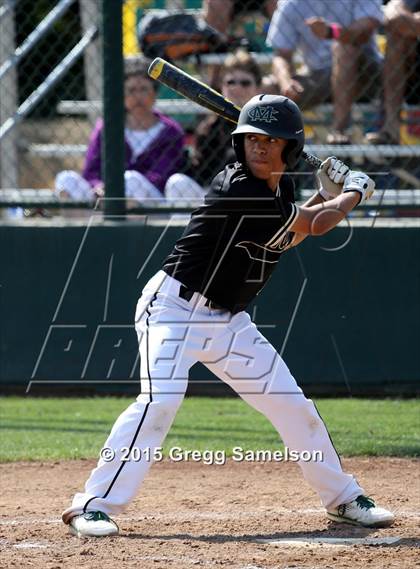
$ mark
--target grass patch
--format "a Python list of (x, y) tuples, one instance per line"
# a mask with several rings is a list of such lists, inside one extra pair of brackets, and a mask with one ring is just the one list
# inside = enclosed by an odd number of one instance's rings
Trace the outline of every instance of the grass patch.
[[(1, 432), (0, 461), (90, 458), (96, 457), (115, 419), (133, 400), (129, 398), (35, 398), (5, 397), (0, 399), (0, 428)], [(420, 456), (419, 428), (420, 404), (414, 400), (320, 399), (315, 401), (339, 453), (348, 456), (366, 455), (397, 456)], [(277, 433), (266, 419), (241, 400), (228, 398), (192, 398), (185, 399), (164, 445), (164, 451), (176, 445), (184, 449), (213, 450), (223, 450), (230, 456), (235, 445), (250, 450), (282, 448)]]

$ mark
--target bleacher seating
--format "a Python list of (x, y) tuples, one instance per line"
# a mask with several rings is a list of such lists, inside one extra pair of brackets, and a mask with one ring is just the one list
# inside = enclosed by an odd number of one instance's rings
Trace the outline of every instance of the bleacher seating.
[[(420, 156), (420, 145), (391, 145), (375, 146), (364, 144), (340, 145), (316, 144), (308, 143), (307, 151), (322, 158), (331, 155), (339, 155), (344, 157), (367, 158), (379, 158), (416, 157)], [(202, 115), (211, 112), (199, 105), (184, 99), (158, 99), (157, 108), (162, 112), (169, 115)], [(61, 101), (57, 108), (58, 112), (65, 115), (85, 115), (94, 108), (99, 117), (101, 111), (101, 101)], [(33, 145), (28, 148), (31, 153), (46, 156), (56, 156), (67, 152), (73, 155), (83, 155), (86, 145)], [(322, 125), (326, 127), (332, 112), (332, 104), (323, 104), (311, 110), (310, 117), (305, 117), (305, 125)], [(372, 112), (374, 106), (367, 104), (356, 104), (353, 111), (355, 123), (364, 123), (363, 114)], [(420, 108), (406, 105), (405, 110), (419, 110)]]
[[(397, 161), (401, 159), (419, 158), (420, 154), (420, 144), (410, 144), (375, 146), (363, 144), (335, 145), (321, 144), (331, 123), (332, 104), (325, 104), (318, 106), (305, 114), (305, 124), (308, 130), (306, 151), (323, 158), (334, 155), (360, 163), (366, 160), (379, 164), (379, 169), (386, 170), (391, 168), (388, 163), (391, 158), (394, 173), (399, 177)], [(200, 115), (208, 114), (209, 110), (178, 96), (165, 87), (156, 107), (165, 114), (173, 116), (185, 126), (193, 126)], [(30, 156), (45, 159), (62, 158), (66, 157), (83, 158), (87, 148), (87, 144), (37, 143), (30, 142), (25, 149)], [(101, 101), (62, 100), (58, 105), (56, 110), (60, 116), (86, 116), (101, 115)], [(361, 143), (365, 128), (372, 120), (375, 110), (373, 104), (354, 104), (352, 122), (358, 135), (354, 139)], [(204, 66), (222, 63), (227, 55), (221, 54), (208, 54), (200, 57)], [(201, 8), (201, 0), (182, 0), (186, 12), (197, 14)], [(268, 51), (253, 53), (256, 60), (262, 65), (269, 66), (273, 55)], [(166, 0), (152, 0), (146, 4), (148, 13), (150, 8), (158, 13), (169, 4)], [(397, 205), (399, 197), (403, 198), (403, 194), (397, 195), (400, 190), (387, 190), (386, 200)], [(419, 206), (419, 190), (407, 190), (411, 193), (404, 196), (405, 200), (412, 196), (414, 205)], [(415, 185), (419, 171), (411, 176), (412, 188), (419, 188), (420, 184)], [(406, 106), (404, 110), (410, 114), (414, 111), (420, 111), (420, 107)], [(181, 63), (190, 67), (197, 63), (194, 57)], [(410, 173), (404, 170), (405, 181), (410, 180)], [(0, 199), (7, 199), (4, 194)], [(28, 198), (33, 199), (32, 193)]]

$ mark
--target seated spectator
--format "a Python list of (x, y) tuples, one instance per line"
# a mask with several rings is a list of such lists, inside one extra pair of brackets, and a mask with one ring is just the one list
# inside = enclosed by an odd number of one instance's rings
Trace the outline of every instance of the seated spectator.
[[(275, 51), (272, 68), (274, 77), (280, 93), (293, 99), (304, 109), (326, 101), (332, 98), (334, 105), (333, 130), (328, 137), (328, 142), (336, 144), (351, 142), (347, 133), (349, 124), (352, 103), (362, 95), (370, 97), (375, 96), (378, 90), (376, 79), (380, 73), (381, 59), (373, 34), (382, 21), (381, 0), (331, 0), (327, 2), (310, 0), (280, 0), (269, 27), (267, 42)], [(305, 67), (300, 73), (296, 73), (293, 58), (298, 49), (302, 55)]]
[(203, 4), (204, 18), (208, 24), (223, 34), (227, 36), (229, 28), (235, 18), (243, 12), (259, 11), (263, 10), (270, 19), (273, 15), (278, 0), (204, 0)]
[[(418, 61), (420, 28), (420, 0), (391, 0), (384, 8), (385, 15), (386, 47), (383, 73), (384, 93), (384, 122), (380, 132), (370, 133), (365, 137), (367, 142), (373, 144), (398, 144), (400, 139), (400, 112), (406, 91), (407, 81), (411, 71), (419, 72), (420, 66)], [(417, 71), (416, 68), (416, 57), (417, 59)]]
[[(179, 123), (153, 109), (159, 84), (148, 76), (147, 70), (150, 63), (146, 59), (139, 62), (129, 62), (126, 66), (124, 82), (124, 102), (126, 111), (125, 130), (125, 196), (137, 202), (145, 201), (149, 198), (161, 198), (169, 192), (175, 175), (184, 167), (184, 133)], [(103, 183), (101, 175), (101, 142), (103, 127), (103, 121), (99, 119), (91, 135), (82, 175), (74, 171), (62, 171), (56, 176), (55, 189), (58, 195), (81, 201), (93, 199), (97, 195), (103, 195)]]
[[(203, 187), (207, 187), (210, 183), (216, 172), (221, 171), (227, 163), (237, 161), (231, 143), (231, 135), (234, 125), (222, 117), (212, 114), (201, 121), (198, 125), (195, 132), (195, 143), (193, 148), (191, 161), (192, 165), (191, 176)], [(261, 72), (259, 66), (248, 52), (239, 50), (233, 54), (228, 55), (222, 67), (222, 94), (237, 105), (241, 107), (251, 98), (258, 93), (261, 82)]]
[[(206, 23), (214, 28), (223, 35), (226, 42), (229, 42), (229, 32), (230, 28), (236, 19), (244, 13), (253, 12), (259, 12), (263, 11), (267, 18), (271, 20), (278, 0), (203, 0), (203, 15)], [(214, 65), (209, 68), (208, 83), (218, 91), (221, 87), (221, 65)]]

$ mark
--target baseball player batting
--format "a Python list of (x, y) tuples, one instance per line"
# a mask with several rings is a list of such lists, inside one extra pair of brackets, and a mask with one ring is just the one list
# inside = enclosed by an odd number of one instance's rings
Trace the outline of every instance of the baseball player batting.
[[(293, 181), (288, 172), (294, 170), (301, 156), (304, 144), (303, 122), (299, 107), (287, 97), (260, 94), (250, 100), (241, 111), (237, 127), (232, 134), (237, 160), (215, 176), (202, 206), (193, 212), (189, 224), (158, 272), (146, 285), (138, 302), (135, 320), (141, 359), (141, 393), (116, 421), (104, 446), (111, 454), (112, 460), (101, 458), (86, 483), (84, 491), (76, 494), (70, 507), (63, 512), (63, 520), (76, 536), (106, 536), (118, 534), (119, 529), (111, 516), (121, 513), (136, 495), (151, 465), (156, 449), (160, 448), (182, 401), (187, 387), (189, 369), (199, 360), (271, 422), (288, 448), (300, 453), (322, 451), (323, 462), (299, 460), (303, 476), (317, 493), (329, 519), (367, 527), (389, 526), (395, 518), (392, 513), (375, 505), (351, 474), (344, 472), (325, 425), (312, 401), (305, 396), (280, 355), (260, 332), (245, 309), (263, 288), (283, 254), (309, 236), (324, 234), (333, 228), (356, 206), (370, 197), (375, 183), (364, 173), (352, 170), (332, 156), (323, 162), (318, 172), (321, 188), (302, 206), (295, 205)], [(127, 449), (134, 458), (127, 460)]]

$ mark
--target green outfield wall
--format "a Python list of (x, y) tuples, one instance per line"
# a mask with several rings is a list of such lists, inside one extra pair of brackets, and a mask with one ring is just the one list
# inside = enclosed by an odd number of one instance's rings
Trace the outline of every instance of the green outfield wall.
[[(33, 394), (102, 393), (137, 393), (139, 376), (136, 337), (133, 326), (135, 305), (145, 283), (155, 272), (184, 227), (176, 217), (170, 222), (141, 218), (137, 221), (113, 222), (68, 226), (6, 226), (0, 226), (1, 260), (0, 300), (1, 314), (0, 343), (0, 382), (3, 392), (29, 392)], [(249, 311), (261, 331), (280, 351), (298, 382), (309, 394), (386, 394), (412, 395), (418, 391), (420, 372), (420, 230), (415, 227), (399, 225), (395, 227), (339, 227), (326, 236), (308, 239), (297, 248), (283, 255), (275, 273)], [(199, 363), (191, 371), (191, 392), (221, 394), (228, 390)]]

